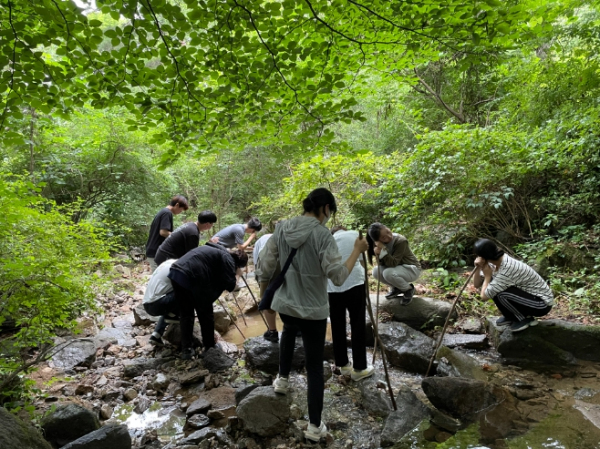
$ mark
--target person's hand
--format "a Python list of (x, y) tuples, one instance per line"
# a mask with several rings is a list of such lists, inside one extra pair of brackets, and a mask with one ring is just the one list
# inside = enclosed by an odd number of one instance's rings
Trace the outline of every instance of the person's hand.
[(380, 254), (382, 250), (383, 249), (378, 246), (375, 246), (374, 249), (374, 254), (378, 256), (380, 255), (378, 254)]
[(355, 241), (354, 245), (354, 249), (359, 251), (361, 253), (366, 252), (368, 248), (368, 244), (366, 239), (364, 238), (358, 237)]
[(485, 262), (487, 261), (481, 257), (477, 257), (474, 263), (475, 267), (477, 267), (481, 269), (486, 265), (489, 265)]
[(239, 279), (239, 278), (242, 274), (242, 270), (239, 266), (236, 270), (236, 278)]
[(486, 277), (492, 275), (492, 270), (491, 266), (487, 263), (486, 262), (482, 268), (482, 270), (483, 272)]
[(214, 243), (218, 243), (219, 241), (219, 237), (215, 236), (213, 237), (209, 240), (209, 242)]

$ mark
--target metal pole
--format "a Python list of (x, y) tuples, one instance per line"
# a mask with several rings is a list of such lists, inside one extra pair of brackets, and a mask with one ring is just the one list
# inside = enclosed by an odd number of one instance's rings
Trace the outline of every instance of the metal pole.
[[(254, 294), (250, 288), (244, 276), (242, 275), (241, 277), (243, 280), (250, 293), (253, 300), (258, 310), (259, 304)], [(266, 325), (267, 329), (269, 329), (268, 324), (263, 314), (262, 315), (262, 311), (259, 310), (259, 313), (262, 318), (265, 325)]]
[(457, 303), (466, 287), (474, 274), (476, 270), (480, 269), (479, 267), (475, 267), (475, 268), (470, 274), (453, 303), (444, 325), (443, 329), (431, 358), (428, 368), (426, 372), (425, 376), (428, 377), (434, 360), (440, 347), (445, 333), (451, 316), (455, 308)]
[(236, 297), (230, 292), (229, 291), (230, 298), (231, 296), (239, 309), (244, 322), (246, 327), (247, 327), (247, 325), (243, 311), (241, 308), (241, 307), (237, 301)]
[(241, 330), (237, 324), (235, 319), (222, 302), (220, 298), (218, 298), (218, 300), (221, 306), (230, 316), (235, 326), (240, 333), (243, 339), (246, 340), (245, 336), (244, 335)]

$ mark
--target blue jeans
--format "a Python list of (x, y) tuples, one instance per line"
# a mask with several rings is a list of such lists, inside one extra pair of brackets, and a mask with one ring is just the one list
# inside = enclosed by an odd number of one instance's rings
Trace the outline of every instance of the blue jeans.
[(295, 343), (297, 332), (301, 331), (306, 358), (306, 366), (308, 385), (307, 399), (308, 405), (309, 421), (316, 426), (320, 426), (323, 407), (324, 390), (323, 359), (327, 320), (307, 320), (283, 314), (279, 314), (284, 326), (280, 342), (280, 350), (279, 373), (280, 377), (288, 377), (291, 371)]

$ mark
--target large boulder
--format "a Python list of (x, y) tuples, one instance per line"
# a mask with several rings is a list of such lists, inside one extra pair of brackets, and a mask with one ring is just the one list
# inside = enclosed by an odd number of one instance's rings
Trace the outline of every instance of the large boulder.
[(59, 406), (56, 410), (43, 418), (41, 422), (41, 426), (44, 432), (46, 438), (54, 447), (61, 447), (83, 436), (100, 428), (100, 423), (96, 414), (85, 408), (76, 404), (71, 403)]
[[(267, 341), (261, 336), (250, 338), (245, 341), (244, 346), (247, 363), (254, 368), (267, 373), (274, 374), (278, 373), (279, 363), (279, 344)], [(297, 370), (305, 365), (305, 352), (300, 338), (296, 338), (292, 367)]]
[(384, 447), (393, 445), (405, 435), (421, 423), (422, 421), (430, 416), (430, 412), (428, 408), (415, 394), (408, 386), (401, 386), (400, 390), (396, 398), (397, 410), (390, 413), (387, 417), (381, 435), (381, 446)]
[(35, 428), (25, 423), (2, 407), (0, 407), (0, 448), (37, 449), (51, 449), (50, 445)]
[(142, 303), (133, 309), (134, 321), (134, 326), (149, 326), (158, 321), (159, 317), (148, 314), (144, 308)]
[[(173, 323), (169, 324), (163, 336), (163, 340), (164, 340), (177, 347), (181, 347), (181, 331), (179, 323)], [(195, 320), (193, 330), (193, 335), (192, 339), (194, 347), (200, 347), (202, 344), (202, 338), (199, 323)]]
[(479, 362), (474, 358), (464, 353), (450, 349), (444, 346), (441, 346), (437, 353), (436, 358), (437, 363), (436, 372), (438, 375), (445, 376), (460, 377), (487, 381), (487, 376)]
[[(439, 300), (415, 296), (409, 305), (403, 306), (397, 298), (388, 300), (384, 296), (380, 294), (380, 301), (379, 310), (386, 312), (393, 316), (393, 320), (404, 323), (417, 330), (426, 329), (432, 329), (438, 326), (443, 326), (451, 309), (451, 303)], [(455, 309), (451, 318), (456, 319), (458, 315)], [(375, 298), (372, 294), (371, 301), (375, 305)]]
[(52, 357), (51, 365), (58, 368), (67, 369), (71, 369), (76, 366), (84, 366), (89, 368), (96, 359), (96, 351), (97, 347), (94, 339), (86, 338), (77, 339), (61, 344), (62, 348)]
[(61, 449), (132, 449), (132, 441), (126, 425), (108, 425), (86, 435), (62, 447)]
[(246, 396), (240, 403), (237, 408), (237, 415), (242, 420), (244, 428), (253, 433), (263, 436), (273, 436), (279, 434), (287, 428), (290, 415), (290, 407), (291, 399), (289, 395), (284, 395), (276, 394), (272, 387), (259, 387)]
[(381, 417), (387, 417), (393, 410), (390, 397), (385, 383), (377, 378), (377, 376), (373, 376), (357, 383), (357, 386), (361, 394), (361, 406), (370, 414)]
[(395, 322), (381, 323), (379, 326), (379, 334), (385, 348), (387, 357), (390, 363), (395, 366), (411, 372), (425, 374), (428, 368), (430, 360), (433, 354), (435, 343), (433, 339), (403, 323)]
[(560, 320), (541, 320), (537, 326), (531, 327), (522, 332), (513, 333), (508, 329), (496, 326), (495, 322), (497, 318), (489, 318), (487, 322), (488, 329), (495, 347), (507, 362), (533, 368), (546, 365), (557, 365), (562, 366), (576, 363), (576, 359), (600, 362), (600, 327), (580, 325)]
[(169, 360), (163, 359), (148, 358), (140, 357), (141, 358), (129, 359), (123, 361), (123, 376), (126, 378), (133, 378), (142, 375), (145, 371), (155, 369)]
[(214, 318), (215, 328), (218, 332), (222, 334), (226, 333), (229, 329), (229, 327), (232, 323), (232, 319), (229, 313), (223, 307), (219, 306), (214, 306)]
[(235, 364), (235, 360), (230, 357), (220, 350), (214, 347), (210, 348), (202, 354), (204, 368), (205, 367), (209, 372), (214, 373), (226, 370)]

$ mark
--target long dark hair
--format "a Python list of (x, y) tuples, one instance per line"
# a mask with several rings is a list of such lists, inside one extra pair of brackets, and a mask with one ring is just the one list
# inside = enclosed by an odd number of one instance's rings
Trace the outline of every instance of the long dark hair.
[(488, 239), (480, 239), (475, 242), (474, 247), (474, 253), (478, 256), (483, 258), (486, 260), (497, 260), (501, 258), (505, 253), (503, 250), (498, 248), (496, 244), (492, 241)]
[(234, 260), (236, 268), (242, 268), (246, 267), (248, 261), (248, 257), (246, 253), (243, 251), (238, 249), (236, 250), (235, 250), (230, 253)]
[(324, 188), (317, 188), (311, 192), (303, 201), (303, 208), (305, 213), (312, 213), (319, 216), (319, 211), (327, 205), (329, 205), (330, 209), (332, 215), (336, 213), (337, 209), (336, 203), (335, 199), (333, 195), (328, 189)]

